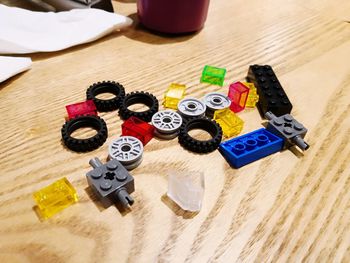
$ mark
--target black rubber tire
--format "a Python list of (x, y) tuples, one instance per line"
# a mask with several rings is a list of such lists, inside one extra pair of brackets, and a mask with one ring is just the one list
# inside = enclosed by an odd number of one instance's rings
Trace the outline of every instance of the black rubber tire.
[[(87, 89), (86, 94), (87, 100), (93, 100), (95, 104), (98, 111), (101, 112), (113, 111), (119, 108), (121, 102), (125, 95), (125, 91), (124, 87), (120, 84), (116, 82), (112, 81), (102, 81), (104, 82), (99, 82), (92, 85)], [(98, 95), (104, 93), (111, 93), (115, 95), (115, 97), (107, 100), (104, 100), (96, 98), (97, 94)]]
[[(193, 152), (200, 153), (208, 153), (216, 150), (221, 142), (222, 138), (222, 130), (220, 126), (213, 120), (206, 118), (191, 118), (184, 122), (181, 127), (178, 138), (180, 144), (186, 149)], [(194, 138), (189, 135), (189, 131), (194, 129), (201, 129), (207, 131), (212, 137), (212, 139), (204, 141), (198, 140)]]
[[(153, 115), (158, 111), (159, 107), (159, 103), (156, 97), (153, 95), (147, 92), (139, 91), (141, 92), (135, 91), (137, 92), (132, 92), (126, 95), (122, 101), (120, 106), (119, 113), (120, 117), (125, 120), (131, 117), (132, 116), (136, 117), (147, 122), (151, 121)], [(137, 112), (129, 110), (128, 108), (129, 106), (134, 104), (138, 104), (139, 103), (144, 104), (149, 107), (149, 109), (145, 111), (141, 112)]]
[[(104, 120), (98, 116), (88, 115), (80, 116), (73, 119), (67, 121), (63, 126), (61, 130), (62, 138), (64, 144), (71, 150), (77, 152), (86, 152), (91, 151), (100, 147), (106, 141), (108, 134), (107, 126)], [(71, 136), (74, 131), (83, 127), (90, 127), (96, 130), (97, 134), (92, 137), (85, 139), (78, 139)]]

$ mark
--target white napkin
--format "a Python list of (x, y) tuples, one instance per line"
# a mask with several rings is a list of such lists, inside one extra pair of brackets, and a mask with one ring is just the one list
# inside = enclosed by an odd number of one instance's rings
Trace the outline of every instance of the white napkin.
[(12, 57), (0, 56), (0, 82), (4, 81), (10, 77), (17, 74), (29, 69), (31, 66), (32, 62), (30, 58), (20, 57)]
[[(76, 45), (93, 41), (113, 31), (130, 25), (132, 22), (131, 18), (97, 9), (74, 9), (69, 11), (56, 13), (50, 12), (35, 12), (19, 8), (5, 6), (0, 4), (0, 54), (20, 54), (38, 52), (48, 52), (60, 50)], [(19, 62), (17, 70), (9, 71), (3, 63), (8, 63), (7, 57), (0, 57), (0, 72), (8, 72), (8, 77), (18, 73), (18, 69), (22, 64), (17, 60), (13, 60), (14, 63)]]

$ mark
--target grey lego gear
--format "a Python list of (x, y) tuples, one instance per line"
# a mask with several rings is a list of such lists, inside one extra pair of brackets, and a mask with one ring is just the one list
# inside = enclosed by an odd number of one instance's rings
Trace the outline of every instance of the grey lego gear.
[(183, 98), (178, 104), (178, 111), (182, 116), (186, 118), (191, 117), (202, 117), (205, 115), (206, 109), (206, 105), (202, 101), (195, 98)]
[(152, 125), (156, 128), (155, 135), (160, 138), (165, 139), (171, 139), (175, 138), (178, 134), (179, 129), (181, 126), (183, 121), (181, 115), (172, 110), (163, 110), (165, 111), (160, 111), (154, 114), (152, 118)]
[(215, 111), (220, 110), (226, 109), (231, 105), (231, 101), (229, 98), (229, 97), (222, 93), (217, 92), (214, 92), (207, 94), (204, 96), (203, 101), (205, 104), (207, 109), (206, 110), (206, 116), (210, 118), (213, 118), (214, 114)]
[(267, 126), (267, 130), (284, 139), (285, 143), (284, 148), (288, 148), (293, 145), (297, 145), (303, 151), (307, 150), (310, 146), (303, 139), (307, 133), (307, 129), (303, 125), (293, 118), (293, 115), (287, 114), (277, 117), (271, 112), (266, 112), (265, 116), (269, 121)]
[(142, 142), (138, 139), (134, 137), (130, 136), (122, 136), (111, 142), (109, 146), (109, 158), (118, 160), (127, 170), (131, 170), (139, 166), (142, 161), (143, 153), (143, 146)]
[(104, 164), (97, 158), (92, 158), (89, 163), (94, 169), (90, 171), (86, 174), (87, 180), (89, 185), (97, 195), (103, 205), (107, 207), (117, 202), (120, 202), (124, 208), (127, 208), (134, 203), (133, 197), (129, 196), (134, 190), (134, 179), (117, 159), (113, 159)]

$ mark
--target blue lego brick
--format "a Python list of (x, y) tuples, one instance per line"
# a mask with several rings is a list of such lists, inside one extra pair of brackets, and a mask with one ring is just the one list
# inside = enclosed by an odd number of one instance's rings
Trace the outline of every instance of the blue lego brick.
[(255, 161), (279, 151), (283, 149), (284, 141), (283, 139), (273, 134), (264, 128), (262, 128), (224, 142), (220, 144), (219, 149), (221, 153), (229, 163), (229, 164), (235, 168), (238, 168)]

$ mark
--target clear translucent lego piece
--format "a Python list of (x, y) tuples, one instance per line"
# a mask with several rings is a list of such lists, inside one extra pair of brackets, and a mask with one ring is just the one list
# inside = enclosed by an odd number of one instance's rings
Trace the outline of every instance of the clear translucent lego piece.
[(205, 186), (204, 181), (204, 174), (201, 172), (183, 171), (179, 171), (171, 170), (168, 174), (168, 189), (167, 196), (180, 206), (184, 210), (195, 212), (201, 209), (202, 202), (204, 194), (204, 190)]

